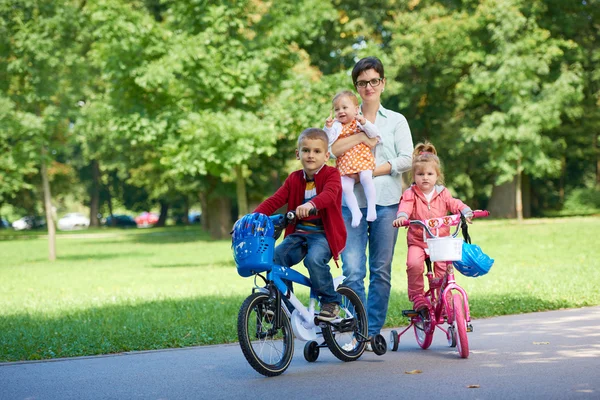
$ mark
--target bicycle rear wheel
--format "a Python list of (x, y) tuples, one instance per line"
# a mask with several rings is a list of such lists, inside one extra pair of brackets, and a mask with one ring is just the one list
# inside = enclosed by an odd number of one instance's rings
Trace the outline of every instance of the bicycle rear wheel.
[(465, 308), (462, 296), (458, 293), (454, 293), (452, 298), (452, 302), (453, 306), (454, 318), (453, 318), (457, 333), (457, 338), (456, 342), (458, 351), (461, 358), (467, 358), (469, 355), (469, 347), (467, 335), (467, 322), (465, 316)]
[(245, 357), (251, 366), (258, 372), (266, 376), (276, 376), (282, 374), (288, 367), (292, 359), (294, 348), (294, 342), (292, 330), (289, 319), (282, 309), (281, 314), (281, 327), (275, 326), (276, 307), (281, 307), (281, 305), (276, 305), (269, 295), (264, 293), (254, 293), (245, 300), (240, 309), (238, 316), (238, 337), (241, 348)]
[(344, 286), (339, 286), (337, 292), (341, 295), (342, 299), (340, 306), (340, 310), (339, 319), (326, 324), (322, 329), (323, 336), (330, 350), (334, 356), (343, 361), (353, 361), (359, 358), (364, 352), (366, 345), (365, 339), (368, 334), (367, 316), (364, 307), (357, 294), (351, 288)]
[(422, 349), (428, 349), (432, 343), (433, 337), (433, 327), (431, 321), (430, 315), (428, 309), (427, 311), (419, 312), (417, 316), (413, 318), (414, 326), (413, 326), (415, 335), (417, 342)]

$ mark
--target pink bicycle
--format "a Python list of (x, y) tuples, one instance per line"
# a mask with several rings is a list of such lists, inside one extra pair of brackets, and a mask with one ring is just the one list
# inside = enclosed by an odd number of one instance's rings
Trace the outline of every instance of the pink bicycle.
[[(410, 325), (400, 333), (394, 330), (390, 333), (390, 347), (392, 351), (396, 351), (400, 341), (400, 337), (412, 327), (418, 344), (423, 349), (429, 348), (432, 342), (435, 329), (438, 328), (445, 333), (450, 347), (457, 347), (460, 358), (467, 358), (469, 354), (469, 348), (467, 332), (472, 332), (470, 313), (467, 292), (455, 282), (453, 261), (461, 261), (463, 240), (457, 236), (461, 227), (464, 237), (468, 238), (467, 224), (464, 216), (458, 214), (424, 220), (406, 220), (403, 225), (415, 224), (423, 227), (427, 235), (428, 257), (425, 261), (427, 269), (426, 275), (429, 285), (425, 298), (428, 305), (427, 309), (418, 312), (414, 310), (403, 310), (402, 314), (410, 319)], [(434, 278), (431, 261), (438, 262), (446, 262), (447, 267), (445, 275), (439, 278)], [(456, 226), (456, 230), (449, 236), (440, 237), (433, 232), (443, 226)], [(473, 212), (473, 218), (487, 217), (490, 212), (478, 210)], [(475, 276), (482, 271), (466, 271), (467, 275)], [(441, 325), (445, 323), (449, 324), (446, 330)]]

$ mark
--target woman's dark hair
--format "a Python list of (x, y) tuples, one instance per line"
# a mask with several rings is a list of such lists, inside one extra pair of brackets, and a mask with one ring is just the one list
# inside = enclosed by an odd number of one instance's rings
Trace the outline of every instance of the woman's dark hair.
[(361, 73), (370, 69), (374, 69), (380, 76), (380, 78), (385, 78), (384, 73), (384, 68), (382, 62), (376, 57), (370, 56), (372, 57), (367, 57), (360, 60), (356, 63), (352, 71), (352, 77), (353, 83), (356, 87), (356, 84), (358, 77)]

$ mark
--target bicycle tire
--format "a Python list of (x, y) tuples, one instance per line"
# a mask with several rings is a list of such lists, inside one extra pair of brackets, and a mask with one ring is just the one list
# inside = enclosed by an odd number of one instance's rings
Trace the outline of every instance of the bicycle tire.
[(465, 309), (463, 299), (459, 293), (455, 293), (452, 298), (454, 315), (454, 323), (456, 327), (457, 335), (457, 349), (459, 354), (461, 358), (468, 358), (469, 354), (469, 347), (467, 335), (467, 324), (465, 316)]
[(347, 321), (352, 320), (353, 328), (350, 330), (342, 332), (337, 328), (335, 323), (328, 323), (322, 329), (323, 337), (332, 354), (337, 358), (344, 362), (355, 361), (364, 353), (366, 347), (366, 343), (363, 339), (368, 336), (368, 330), (367, 317), (365, 309), (357, 294), (351, 288), (344, 286), (339, 286), (337, 292), (341, 295), (342, 299), (340, 306), (340, 319)]
[(276, 309), (270, 296), (264, 293), (253, 293), (243, 302), (238, 315), (238, 337), (240, 346), (247, 361), (256, 371), (265, 376), (276, 376), (282, 374), (288, 367), (291, 362), (294, 351), (294, 339), (290, 322), (281, 305), (277, 305), (281, 308), (281, 327), (274, 330), (273, 323)]

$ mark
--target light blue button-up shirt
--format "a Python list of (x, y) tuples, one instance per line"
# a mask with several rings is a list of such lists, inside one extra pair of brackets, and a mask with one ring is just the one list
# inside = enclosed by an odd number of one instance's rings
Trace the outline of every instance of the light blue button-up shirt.
[[(379, 130), (382, 140), (375, 148), (375, 160), (377, 166), (387, 162), (391, 165), (391, 173), (388, 175), (383, 175), (374, 177), (374, 183), (376, 190), (377, 205), (386, 206), (398, 204), (402, 193), (402, 173), (411, 169), (412, 163), (413, 142), (410, 129), (407, 120), (402, 114), (386, 109), (380, 105), (379, 109), (376, 116), (375, 124)], [(359, 205), (362, 209), (367, 206), (367, 202), (362, 185), (356, 184), (354, 190)], [(345, 205), (344, 198), (342, 203)]]

